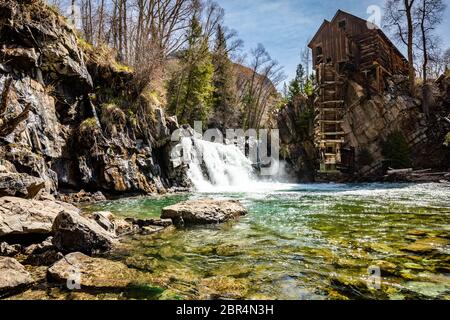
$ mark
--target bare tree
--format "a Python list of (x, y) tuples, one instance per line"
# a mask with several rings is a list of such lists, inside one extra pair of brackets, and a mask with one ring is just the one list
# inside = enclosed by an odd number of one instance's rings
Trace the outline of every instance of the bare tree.
[(428, 72), (428, 77), (431, 79), (436, 79), (443, 74), (450, 65), (450, 49), (443, 51), (440, 42), (430, 53), (429, 57)]
[(251, 53), (252, 57), (252, 61), (250, 65), (251, 75), (247, 80), (244, 86), (245, 88), (244, 105), (246, 113), (244, 126), (248, 128), (259, 128), (264, 115), (270, 107), (270, 100), (277, 94), (276, 86), (284, 80), (285, 76), (281, 66), (279, 66), (278, 62), (272, 59), (262, 44), (259, 44)]
[(422, 53), (422, 72), (423, 82), (426, 83), (428, 78), (428, 65), (431, 53), (436, 46), (438, 40), (432, 33), (436, 26), (442, 22), (443, 14), (446, 7), (442, 0), (419, 0), (418, 6), (416, 8), (414, 13), (417, 27), (420, 31), (419, 36), (418, 34), (419, 42), (418, 48)]
[(414, 44), (414, 21), (413, 17), (414, 13), (414, 5), (417, 0), (387, 0), (385, 7), (385, 27), (394, 31), (394, 33), (399, 40), (407, 47), (409, 67), (409, 81), (411, 94), (414, 94), (415, 88), (414, 52), (413, 48)]

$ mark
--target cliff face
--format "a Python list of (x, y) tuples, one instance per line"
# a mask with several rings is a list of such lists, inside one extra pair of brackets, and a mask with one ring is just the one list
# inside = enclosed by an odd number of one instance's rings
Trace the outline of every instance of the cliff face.
[(313, 133), (310, 126), (305, 123), (304, 114), (307, 104), (307, 100), (299, 102), (297, 107), (288, 105), (283, 108), (274, 115), (275, 122), (280, 131), (281, 147), (281, 156), (287, 161), (289, 173), (299, 181), (353, 181), (382, 180), (388, 167), (400, 168), (406, 166), (419, 169), (450, 170), (450, 147), (443, 145), (450, 130), (450, 74), (443, 76), (435, 83), (430, 85), (432, 94), (431, 107), (428, 118), (423, 111), (421, 99), (410, 97), (407, 78), (395, 75), (387, 80), (387, 88), (383, 93), (369, 96), (361, 85), (351, 78), (347, 80), (345, 101), (346, 107), (342, 125), (346, 142), (343, 147), (350, 152), (351, 163), (352, 167), (343, 174), (317, 174), (318, 164), (318, 154), (314, 145)]
[[(109, 192), (131, 192), (135, 193), (162, 192), (171, 187), (185, 185), (183, 168), (175, 169), (170, 166), (169, 153), (171, 148), (170, 135), (178, 126), (176, 119), (168, 118), (155, 102), (142, 96), (134, 97), (130, 89), (134, 74), (110, 61), (103, 61), (92, 47), (88, 55), (87, 50), (61, 16), (45, 5), (42, 0), (4, 1), (0, 2), (0, 92), (3, 92), (0, 113), (0, 155), (3, 171), (26, 174), (44, 180), (47, 191), (54, 192), (61, 188), (102, 190)], [(122, 101), (136, 100), (134, 113), (124, 107)]]
[[(403, 152), (404, 162), (413, 168), (430, 168), (438, 170), (449, 170), (450, 154), (449, 149), (444, 146), (445, 137), (450, 128), (449, 123), (442, 118), (450, 113), (449, 104), (445, 101), (447, 93), (435, 85), (433, 86), (434, 96), (433, 107), (428, 118), (423, 113), (421, 99), (412, 98), (408, 93), (406, 77), (395, 76), (388, 80), (388, 89), (382, 94), (368, 98), (364, 93), (363, 88), (355, 82), (349, 80), (346, 99), (348, 107), (344, 117), (343, 130), (346, 135), (347, 146), (353, 147), (355, 151), (355, 171), (354, 178), (358, 179), (377, 178), (381, 177), (389, 166), (400, 168), (401, 164), (394, 162), (391, 156)], [(392, 144), (391, 140), (398, 139), (393, 137), (400, 137), (404, 142), (404, 147)], [(387, 153), (386, 148), (389, 143), (394, 150)]]
[(309, 119), (304, 117), (308, 102), (304, 98), (295, 105), (289, 105), (276, 112), (273, 116), (275, 122), (273, 126), (279, 129), (280, 141), (280, 157), (287, 162), (286, 171), (286, 175), (290, 177), (295, 181), (310, 182), (314, 181), (315, 168), (317, 165), (317, 154), (314, 143), (312, 128), (312, 123)]

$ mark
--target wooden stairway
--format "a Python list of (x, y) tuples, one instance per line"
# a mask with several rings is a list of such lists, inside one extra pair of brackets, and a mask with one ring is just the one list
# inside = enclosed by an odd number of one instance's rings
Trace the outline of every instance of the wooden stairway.
[(344, 93), (343, 86), (344, 82), (342, 78), (336, 71), (335, 65), (322, 63), (318, 67), (318, 96), (315, 105), (315, 143), (320, 153), (320, 172), (335, 171), (341, 160), (340, 152), (344, 137), (344, 133), (341, 126), (344, 108)]

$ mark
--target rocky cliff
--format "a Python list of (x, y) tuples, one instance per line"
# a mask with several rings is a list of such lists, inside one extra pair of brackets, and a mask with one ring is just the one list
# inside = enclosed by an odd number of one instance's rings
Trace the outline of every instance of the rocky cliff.
[(304, 182), (314, 182), (315, 167), (317, 166), (317, 154), (314, 143), (312, 119), (308, 116), (308, 112), (310, 103), (306, 98), (301, 97), (295, 104), (289, 105), (275, 112), (272, 117), (274, 121), (271, 126), (279, 129), (280, 143), (280, 157), (287, 162), (286, 171), (286, 176), (290, 177), (295, 182), (301, 181)]
[(450, 150), (444, 144), (446, 134), (450, 131), (450, 123), (443, 119), (450, 114), (450, 106), (447, 101), (449, 93), (436, 83), (431, 85), (433, 92), (433, 103), (428, 118), (423, 111), (420, 95), (416, 98), (409, 95), (408, 90), (407, 79), (402, 76), (394, 76), (387, 80), (387, 89), (383, 93), (369, 97), (365, 94), (363, 88), (357, 83), (350, 80), (348, 84), (346, 101), (348, 106), (344, 117), (343, 130), (346, 135), (346, 146), (352, 148), (355, 152), (355, 164), (352, 179), (378, 179), (385, 174), (387, 168), (391, 167), (396, 168), (410, 167), (422, 169), (448, 170), (450, 163)]
[(318, 155), (315, 148), (313, 133), (305, 115), (308, 108), (308, 100), (302, 97), (296, 106), (288, 105), (275, 113), (274, 118), (280, 131), (281, 145), (281, 156), (288, 161), (290, 172), (301, 181), (337, 181), (359, 181), (382, 180), (388, 167), (397, 168), (411, 167), (419, 169), (450, 170), (450, 147), (444, 145), (447, 135), (450, 131), (450, 74), (446, 73), (437, 81), (429, 85), (432, 91), (431, 107), (428, 117), (423, 111), (420, 87), (416, 98), (409, 95), (407, 79), (403, 76), (394, 76), (386, 80), (386, 90), (379, 94), (369, 95), (363, 86), (350, 76), (346, 82), (346, 109), (343, 118), (342, 128), (345, 133), (345, 145), (347, 161), (350, 166), (344, 174), (317, 174), (318, 164)]
[(114, 61), (106, 49), (94, 48), (84, 42), (59, 14), (39, 0), (16, 1), (2, 0), (0, 4), (0, 91), (2, 95), (0, 110), (0, 195), (15, 195), (15, 185), (21, 185), (21, 196), (33, 196), (33, 186), (44, 185), (48, 192), (56, 193), (62, 189), (81, 190), (100, 190), (107, 193), (139, 193), (162, 192), (174, 186), (186, 186), (186, 181), (183, 168), (174, 169), (169, 162), (170, 135), (178, 126), (176, 119), (167, 117), (156, 100), (152, 98), (151, 92), (133, 92), (134, 75), (132, 71)]

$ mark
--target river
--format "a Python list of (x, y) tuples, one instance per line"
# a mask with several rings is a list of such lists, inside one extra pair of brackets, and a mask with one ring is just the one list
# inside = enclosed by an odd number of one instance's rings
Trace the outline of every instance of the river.
[[(203, 198), (238, 199), (248, 208), (249, 214), (237, 221), (215, 226), (202, 226), (174, 229), (152, 236), (135, 236), (126, 240), (124, 246), (113, 253), (114, 258), (130, 266), (167, 280), (163, 297), (172, 299), (227, 298), (252, 299), (434, 299), (450, 299), (450, 188), (442, 184), (303, 184), (259, 183), (259, 187), (235, 192), (216, 190), (158, 197), (126, 199), (97, 204), (89, 210), (108, 210), (119, 215), (145, 218), (159, 216), (162, 207), (188, 199)], [(381, 275), (377, 283), (369, 273), (369, 267), (380, 267)]]

